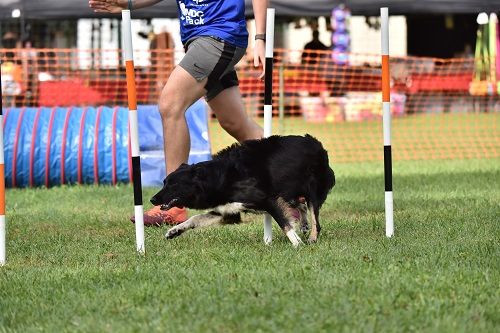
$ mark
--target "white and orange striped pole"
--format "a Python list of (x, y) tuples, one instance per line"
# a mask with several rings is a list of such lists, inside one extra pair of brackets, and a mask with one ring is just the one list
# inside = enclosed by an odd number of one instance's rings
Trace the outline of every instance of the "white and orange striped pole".
[[(275, 12), (275, 8), (268, 8), (266, 16), (266, 34), (265, 57), (265, 80), (264, 103), (264, 137), (268, 137), (272, 135), (272, 114), (273, 72), (274, 42), (274, 32)], [(269, 245), (272, 241), (272, 218), (269, 214), (265, 214), (264, 221), (264, 243)]]
[(391, 136), (391, 112), (390, 89), (389, 47), (389, 14), (387, 6), (380, 9), (381, 15), (381, 36), (382, 70), (382, 96), (383, 118), (384, 157), (385, 198), (385, 210), (386, 236), (390, 238), (394, 233), (393, 208), (393, 197), (392, 174), (392, 159)]
[(124, 59), (126, 67), (126, 75), (128, 99), (129, 117), (130, 131), (131, 141), (132, 176), (134, 195), (134, 205), (135, 223), (137, 251), (141, 254), (145, 254), (144, 226), (142, 192), (140, 156), (138, 136), (138, 126), (137, 105), (134, 62), (133, 59), (133, 53), (130, 10), (122, 10), (122, 25), (123, 41)]
[(5, 265), (6, 261), (6, 229), (5, 206), (5, 173), (4, 160), (3, 123), (3, 112), (2, 97), (1, 76), (0, 72), (0, 266)]

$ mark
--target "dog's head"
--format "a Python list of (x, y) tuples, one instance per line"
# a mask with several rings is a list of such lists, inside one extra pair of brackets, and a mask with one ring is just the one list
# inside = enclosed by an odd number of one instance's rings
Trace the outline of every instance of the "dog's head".
[(151, 203), (156, 206), (160, 205), (162, 210), (167, 210), (174, 207), (180, 207), (197, 208), (200, 194), (200, 183), (197, 170), (195, 166), (191, 166), (183, 163), (178, 169), (168, 175), (165, 179), (163, 188), (150, 199)]

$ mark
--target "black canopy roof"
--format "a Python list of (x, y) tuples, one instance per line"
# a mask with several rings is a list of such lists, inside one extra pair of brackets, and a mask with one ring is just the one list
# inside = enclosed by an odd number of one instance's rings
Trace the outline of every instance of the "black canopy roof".
[[(347, 0), (343, 1), (339, 0), (270, 0), (270, 6), (276, 8), (277, 16), (299, 17), (308, 16), (328, 16), (335, 5), (345, 3), (351, 10), (354, 15), (378, 15), (380, 7), (388, 6), (391, 14), (434, 13), (471, 13), (500, 11), (500, 0)], [(50, 19), (108, 17), (113, 15), (97, 15), (89, 9), (87, 0), (0, 0), (0, 19), (6, 19), (11, 18), (12, 9), (20, 8), (25, 19)], [(133, 18), (154, 18), (177, 17), (177, 12), (175, 0), (165, 0), (155, 6), (133, 12)], [(246, 0), (247, 14), (251, 16), (251, 0)]]

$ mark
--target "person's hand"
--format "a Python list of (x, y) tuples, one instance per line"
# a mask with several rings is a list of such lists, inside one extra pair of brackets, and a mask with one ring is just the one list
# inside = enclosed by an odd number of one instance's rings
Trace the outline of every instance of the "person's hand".
[(89, 7), (93, 9), (95, 11), (93, 12), (101, 13), (105, 12), (112, 13), (120, 13), (123, 9), (127, 9), (128, 7), (128, 0), (89, 0)]
[(257, 67), (262, 66), (262, 72), (260, 76), (259, 75), (259, 79), (263, 79), (265, 74), (265, 41), (258, 39), (256, 41), (255, 39), (254, 50), (254, 58), (253, 56), (254, 62), (254, 67)]

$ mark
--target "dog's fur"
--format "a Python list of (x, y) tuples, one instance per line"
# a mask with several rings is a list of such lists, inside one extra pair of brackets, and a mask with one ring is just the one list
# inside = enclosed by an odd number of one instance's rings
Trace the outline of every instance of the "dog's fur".
[[(309, 238), (310, 243), (316, 241), (320, 231), (319, 210), (335, 183), (334, 173), (330, 167), (327, 153), (318, 140), (309, 135), (304, 136), (273, 136), (259, 140), (250, 140), (239, 144), (235, 144), (217, 153), (212, 160), (191, 165), (184, 164), (165, 178), (163, 188), (150, 201), (155, 205), (163, 205), (163, 209), (174, 207), (186, 207), (196, 209), (211, 209), (208, 213), (194, 216), (169, 230), (165, 237), (174, 238), (189, 229), (216, 224), (240, 223), (240, 212), (267, 212), (273, 217), (295, 247), (302, 241), (293, 228), (295, 222), (300, 222), (303, 231), (308, 232), (308, 215), (311, 215), (311, 232)], [(300, 216), (294, 216), (294, 210), (300, 212)]]

